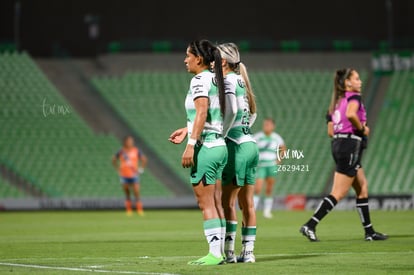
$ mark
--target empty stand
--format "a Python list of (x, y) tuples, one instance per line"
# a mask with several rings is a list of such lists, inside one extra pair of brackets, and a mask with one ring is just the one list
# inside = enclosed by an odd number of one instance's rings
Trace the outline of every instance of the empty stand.
[(413, 140), (414, 126), (413, 120), (414, 116), (414, 73), (409, 71), (403, 72), (395, 72), (391, 77), (391, 81), (386, 93), (385, 98), (369, 143), (367, 152), (364, 161), (366, 172), (369, 182), (369, 189), (372, 194), (412, 194), (414, 191), (414, 156), (413, 158), (414, 144)]
[(18, 188), (14, 186), (0, 175), (0, 198), (21, 198), (26, 197), (26, 194)]
[[(49, 197), (122, 197), (123, 193), (120, 188), (117, 174), (111, 165), (111, 157), (120, 146), (120, 142), (112, 135), (95, 134), (43, 74), (27, 54), (6, 54), (0, 55), (0, 123), (2, 127), (0, 134), (0, 150), (3, 164), (20, 176), (38, 187)], [(143, 185), (142, 192), (143, 196), (163, 197), (172, 195), (148, 170), (143, 176)]]

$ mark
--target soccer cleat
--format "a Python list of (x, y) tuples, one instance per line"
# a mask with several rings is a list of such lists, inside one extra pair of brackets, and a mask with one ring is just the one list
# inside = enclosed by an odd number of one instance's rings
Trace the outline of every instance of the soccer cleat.
[(247, 251), (243, 250), (240, 255), (237, 259), (237, 262), (246, 263), (255, 263), (255, 257), (253, 253), (253, 251)]
[(210, 253), (205, 256), (199, 259), (192, 261), (188, 262), (188, 265), (219, 265), (224, 263), (224, 261), (223, 257), (216, 257)]
[(365, 236), (365, 240), (367, 241), (371, 241), (384, 240), (388, 239), (388, 235), (377, 232), (372, 233), (374, 234), (366, 234)]
[(315, 229), (312, 229), (305, 225), (303, 225), (300, 229), (300, 233), (301, 233), (309, 239), (309, 241), (314, 242), (318, 242), (319, 240), (316, 235)]
[(270, 212), (264, 212), (263, 214), (264, 218), (268, 219), (272, 219), (273, 217), (272, 213)]
[(226, 256), (225, 254), (225, 259), (226, 263), (237, 263), (237, 257), (235, 255), (233, 250), (226, 250), (225, 252)]
[(126, 212), (127, 217), (128, 216), (132, 216), (133, 214), (133, 212), (129, 210), (127, 211)]
[(144, 216), (144, 211), (140, 210), (139, 211), (138, 209), (137, 214), (142, 217)]

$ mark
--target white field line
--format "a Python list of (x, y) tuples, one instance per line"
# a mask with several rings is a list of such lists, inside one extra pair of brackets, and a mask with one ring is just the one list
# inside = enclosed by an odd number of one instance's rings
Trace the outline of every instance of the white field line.
[[(127, 261), (135, 260), (167, 259), (184, 259), (202, 257), (202, 255), (188, 255), (184, 256), (146, 256), (124, 257), (115, 258), (117, 259), (106, 257), (86, 257), (78, 258), (74, 257), (62, 258), (23, 258), (17, 258), (1, 259), (0, 265), (5, 262), (22, 261), (34, 261), (38, 260), (49, 261), (57, 261), (62, 259), (69, 260), (84, 260), (105, 261), (110, 260), (116, 263)], [(367, 255), (373, 255), (396, 254), (414, 254), (414, 250), (407, 251), (375, 251), (367, 252), (363, 251), (359, 252), (324, 252), (302, 253), (287, 253), (265, 254), (256, 254), (256, 258), (275, 257), (299, 256), (303, 256), (344, 255), (358, 255), (362, 254)], [(161, 274), (159, 273), (153, 273), (156, 274)]]
[(15, 267), (31, 268), (38, 269), (62, 270), (69, 271), (92, 272), (101, 273), (108, 273), (125, 274), (129, 274), (150, 275), (177, 275), (179, 274), (166, 273), (144, 272), (126, 271), (104, 270), (100, 269), (80, 268), (65, 267), (51, 266), (40, 265), (28, 264), (22, 264), (12, 263), (0, 262), (0, 265), (4, 266)]
[[(128, 271), (122, 271), (87, 268), (66, 267), (52, 266), (41, 265), (31, 264), (25, 264), (5, 262), (0, 262), (0, 266), (20, 267), (27, 268), (59, 270), (87, 272), (107, 273), (126, 274), (149, 275), (177, 275), (179, 274), (165, 273), (150, 272)], [(362, 255), (360, 254), (369, 255), (383, 255), (396, 254), (403, 255), (414, 254), (414, 251), (396, 251), (390, 252), (380, 251), (376, 252), (374, 251), (372, 252), (326, 252), (304, 253), (294, 253), (268, 254), (256, 255), (260, 263), (260, 258), (271, 257), (307, 256), (342, 255)], [(146, 259), (150, 260), (153, 259), (174, 259), (195, 258), (200, 256), (156, 256), (152, 257), (148, 256), (140, 256), (136, 257), (125, 257), (120, 259), (125, 261), (129, 260)], [(113, 258), (99, 257), (96, 258), (92, 257), (85, 258), (81, 258), (83, 260), (114, 260)], [(39, 260), (39, 258), (22, 258), (18, 259), (3, 259), (6, 261), (37, 260)], [(63, 258), (61, 258), (40, 258), (43, 260), (59, 260)], [(64, 258), (65, 259), (78, 259), (80, 258)], [(116, 260), (116, 262), (121, 262), (121, 260)]]

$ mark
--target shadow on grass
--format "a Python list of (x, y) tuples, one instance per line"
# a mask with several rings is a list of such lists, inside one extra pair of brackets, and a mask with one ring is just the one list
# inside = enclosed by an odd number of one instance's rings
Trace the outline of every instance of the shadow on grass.
[(407, 238), (414, 238), (414, 234), (391, 234), (393, 235), (389, 235), (389, 239), (395, 239), (402, 238), (400, 239)]
[(276, 256), (271, 256), (261, 257), (257, 260), (261, 262), (266, 262), (282, 260), (295, 260), (300, 259), (311, 258), (320, 257), (324, 255), (279, 255), (281, 256), (274, 255)]

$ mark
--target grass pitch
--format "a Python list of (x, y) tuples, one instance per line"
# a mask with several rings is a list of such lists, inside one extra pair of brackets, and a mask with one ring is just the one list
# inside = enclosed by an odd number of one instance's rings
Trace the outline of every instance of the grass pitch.
[[(168, 210), (164, 211), (147, 211), (145, 217), (128, 217), (121, 211), (81, 212), (8, 212), (0, 214), (0, 274), (89, 274), (95, 272), (111, 274), (287, 274), (414, 274), (414, 211), (394, 212), (372, 212), (372, 219), (376, 229), (390, 235), (390, 239), (384, 242), (365, 242), (357, 211), (334, 211), (320, 225), (317, 232), (321, 242), (311, 243), (298, 233), (298, 229), (310, 216), (311, 212), (275, 212), (273, 220), (265, 220), (258, 212), (258, 234), (255, 251), (257, 262), (253, 264), (228, 264), (220, 266), (200, 267), (187, 265), (188, 261), (205, 255), (208, 249), (202, 230), (202, 219), (200, 211), (192, 210)], [(240, 240), (235, 248), (240, 251)]]

